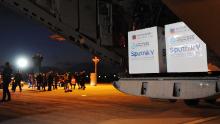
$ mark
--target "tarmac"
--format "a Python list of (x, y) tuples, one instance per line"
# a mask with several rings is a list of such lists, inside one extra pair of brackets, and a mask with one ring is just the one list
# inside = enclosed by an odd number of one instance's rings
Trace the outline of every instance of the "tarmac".
[[(72, 92), (65, 93), (62, 87), (57, 90), (43, 92), (25, 88), (23, 92), (18, 91), (12, 94), (12, 101), (3, 103), (0, 104), (0, 123), (3, 124), (74, 124), (144, 124), (220, 124), (220, 106), (219, 102), (215, 105), (211, 105), (203, 102), (197, 107), (190, 107), (185, 105), (182, 100), (175, 103), (170, 103), (166, 100), (153, 100), (146, 97), (133, 96), (119, 92), (110, 84), (98, 84), (96, 87), (87, 85), (86, 91), (77, 89)], [(2, 90), (0, 90), (0, 97), (2, 97)]]

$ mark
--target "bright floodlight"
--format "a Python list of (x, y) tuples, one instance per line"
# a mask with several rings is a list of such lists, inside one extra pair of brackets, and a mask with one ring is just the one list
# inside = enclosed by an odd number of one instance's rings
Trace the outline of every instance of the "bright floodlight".
[(28, 65), (28, 60), (25, 58), (19, 58), (17, 61), (17, 65), (19, 68), (23, 68), (22, 69), (27, 67)]

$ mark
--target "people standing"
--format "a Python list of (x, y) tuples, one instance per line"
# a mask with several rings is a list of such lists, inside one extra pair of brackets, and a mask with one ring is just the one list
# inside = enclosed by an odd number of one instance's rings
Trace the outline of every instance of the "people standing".
[(28, 82), (28, 88), (30, 88), (32, 86), (31, 75), (32, 74), (28, 74), (28, 80), (29, 84)]
[(43, 77), (41, 73), (39, 73), (36, 78), (37, 82), (37, 90), (38, 90), (42, 89), (40, 88), (43, 82)]
[(76, 72), (75, 71), (75, 75), (77, 86), (78, 84), (78, 89), (81, 89), (81, 82), (80, 73)]
[(47, 83), (48, 81), (48, 91), (52, 91), (52, 87), (54, 79), (53, 73), (51, 71), (48, 76)]
[(67, 83), (68, 81), (68, 86), (70, 86), (70, 88), (68, 89), (72, 90), (72, 86), (71, 79), (72, 81), (72, 76), (69, 72), (68, 74), (68, 78)]
[(46, 91), (47, 81), (47, 77), (45, 73), (43, 73), (43, 76), (42, 74), (43, 77), (42, 88), (45, 92)]
[(2, 74), (0, 72), (0, 89), (4, 88), (3, 87), (2, 84), (3, 86)]
[(15, 81), (15, 87), (13, 89), (14, 93), (16, 91), (16, 87), (19, 86), (20, 92), (22, 92), (22, 88), (21, 84), (22, 78), (23, 80), (21, 73), (19, 72), (18, 71), (15, 75), (14, 79)]
[(57, 74), (59, 73), (55, 74), (54, 80), (55, 82), (54, 89), (58, 90), (56, 89), (58, 89), (57, 85), (58, 87), (59, 78), (59, 74)]
[[(5, 65), (2, 75), (3, 81), (3, 95), (2, 102), (9, 101), (11, 100), (11, 96), (10, 92), (8, 88), (9, 88), (9, 85), (11, 81), (12, 70), (9, 62), (6, 62)], [(7, 96), (7, 101), (6, 99)]]
[(86, 75), (85, 71), (83, 71), (80, 73), (81, 87), (84, 91), (86, 87), (85, 88), (86, 79)]
[(64, 88), (65, 92), (68, 92), (68, 73), (65, 73), (64, 76)]
[(37, 85), (37, 79), (36, 81), (37, 74), (33, 74), (35, 73), (31, 74), (31, 78), (32, 86), (32, 90), (36, 90), (35, 89)]
[(28, 76), (29, 80), (29, 89), (31, 86), (33, 91), (34, 90), (36, 85), (35, 75), (36, 74), (33, 73), (29, 74), (29, 78)]
[(75, 77), (77, 76), (73, 75), (72, 74), (71, 85), (71, 90), (72, 88), (72, 84), (74, 89), (75, 91), (76, 82), (76, 78)]

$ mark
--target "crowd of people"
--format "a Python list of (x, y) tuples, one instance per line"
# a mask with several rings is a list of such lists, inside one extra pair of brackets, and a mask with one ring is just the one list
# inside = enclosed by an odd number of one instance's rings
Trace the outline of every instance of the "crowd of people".
[(3, 83), (3, 87), (2, 85), (3, 89), (3, 97), (1, 101), (2, 102), (10, 101), (11, 99), (11, 95), (9, 89), (9, 85), (11, 81), (12, 70), (10, 65), (7, 61), (6, 63), (3, 70), (1, 79)]
[[(73, 90), (74, 89), (76, 89), (76, 85), (78, 86), (78, 90), (79, 89), (85, 90), (86, 75), (85, 71), (79, 72), (80, 73), (76, 72), (74, 74), (68, 73), (63, 74), (61, 75), (52, 71), (51, 71), (47, 73), (39, 73), (33, 74), (35, 73), (29, 74), (28, 79), (29, 85), (29, 89), (30, 88), (37, 90), (41, 90), (46, 91), (46, 90), (50, 91), (58, 89), (58, 87), (64, 87), (65, 92), (69, 92)], [(47, 90), (46, 88), (47, 86)]]
[(28, 83), (29, 84), (29, 88), (32, 88), (33, 90), (44, 91), (50, 91), (58, 89), (58, 87), (64, 87), (64, 91), (67, 92), (72, 92), (72, 90), (76, 89), (76, 87), (77, 85), (79, 90), (80, 89), (85, 90), (86, 76), (86, 75), (85, 71), (80, 72), (76, 72), (72, 74), (70, 73), (66, 73), (62, 74), (56, 73), (52, 71), (45, 73), (29, 73), (27, 79), (23, 77), (21, 73), (19, 71), (14, 74), (9, 62), (6, 62), (3, 70), (0, 76), (0, 78), (1, 86), (3, 90), (3, 97), (1, 101), (2, 102), (6, 102), (11, 100), (11, 96), (9, 88), (10, 83), (12, 86), (12, 91), (15, 92), (17, 87), (19, 87), (21, 93), (22, 91), (22, 83), (20, 82), (24, 81)]

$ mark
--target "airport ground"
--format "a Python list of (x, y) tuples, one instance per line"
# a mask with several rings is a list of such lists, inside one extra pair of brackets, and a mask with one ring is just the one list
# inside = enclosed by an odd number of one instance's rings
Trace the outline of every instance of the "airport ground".
[[(185, 105), (182, 100), (175, 103), (170, 103), (165, 100), (152, 100), (148, 98), (144, 97), (140, 97), (124, 94), (118, 91), (110, 84), (99, 84), (98, 86), (94, 87), (88, 85), (85, 91), (76, 89), (72, 92), (65, 93), (62, 87), (57, 90), (44, 92), (36, 91), (26, 88), (21, 92), (12, 93), (12, 101), (5, 103), (0, 103), (0, 123), (5, 124), (76, 124), (144, 124), (220, 124), (220, 105), (210, 105), (202, 101), (198, 107), (190, 107)], [(0, 97), (2, 97), (2, 91), (0, 91)]]

